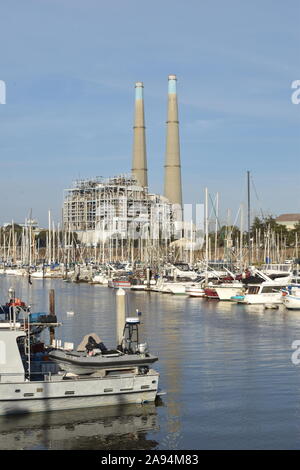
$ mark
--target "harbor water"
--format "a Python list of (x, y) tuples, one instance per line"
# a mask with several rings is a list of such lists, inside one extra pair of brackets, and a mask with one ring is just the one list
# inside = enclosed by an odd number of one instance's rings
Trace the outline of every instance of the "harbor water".
[[(136, 316), (136, 309), (142, 312), (140, 334), (142, 339), (148, 342), (151, 353), (160, 357), (155, 367), (160, 373), (160, 388), (168, 393), (156, 404), (109, 407), (5, 417), (0, 417), (0, 449), (175, 449), (300, 449), (300, 367), (292, 363), (292, 342), (300, 339), (300, 311), (288, 311), (282, 306), (275, 310), (253, 305), (247, 306), (209, 300), (149, 292), (126, 291), (127, 316)], [(14, 287), (17, 296), (31, 305), (32, 312), (47, 312), (49, 289), (55, 289), (57, 318), (63, 325), (56, 330), (56, 338), (77, 345), (85, 334), (95, 331), (107, 347), (115, 347), (115, 290), (98, 285), (67, 283), (60, 280), (32, 280), (31, 286), (25, 278), (2, 275), (1, 280), (1, 303), (6, 302), (8, 287)]]

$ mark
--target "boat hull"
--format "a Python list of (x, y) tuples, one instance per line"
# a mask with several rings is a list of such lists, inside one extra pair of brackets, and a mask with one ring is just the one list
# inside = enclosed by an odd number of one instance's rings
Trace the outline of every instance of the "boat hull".
[(116, 289), (120, 288), (125, 289), (129, 289), (131, 288), (131, 284), (130, 281), (113, 281), (113, 287)]
[(283, 297), (282, 301), (285, 306), (287, 309), (296, 310), (300, 310), (300, 297), (293, 296), (289, 295), (287, 295)]
[(236, 296), (241, 290), (241, 286), (234, 287), (232, 286), (222, 286), (218, 287), (216, 286), (215, 288), (218, 298), (223, 301), (227, 300), (230, 301), (232, 297)]
[(157, 394), (159, 374), (155, 370), (150, 370), (148, 374), (143, 375), (131, 374), (120, 376), (111, 376), (103, 378), (81, 379), (71, 379), (54, 381), (37, 381), (14, 383), (0, 383), (0, 415), (22, 414), (36, 412), (42, 412), (104, 406), (150, 402), (154, 401)]
[(244, 300), (238, 300), (238, 303), (245, 304), (281, 304), (283, 301), (283, 297), (282, 295), (279, 291), (278, 293), (270, 294), (267, 293), (263, 294), (246, 294), (243, 299)]
[(218, 294), (217, 293), (215, 289), (213, 288), (205, 288), (204, 291), (205, 292), (205, 296), (206, 298), (219, 300)]

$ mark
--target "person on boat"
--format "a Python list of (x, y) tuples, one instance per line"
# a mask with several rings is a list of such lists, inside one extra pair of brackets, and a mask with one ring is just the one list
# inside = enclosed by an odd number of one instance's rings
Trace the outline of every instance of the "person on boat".
[(107, 349), (103, 342), (100, 341), (98, 344), (95, 339), (91, 336), (89, 336), (88, 341), (88, 342), (85, 347), (88, 354), (89, 355), (94, 355), (94, 351), (96, 350), (100, 350), (102, 354), (103, 353), (107, 351)]

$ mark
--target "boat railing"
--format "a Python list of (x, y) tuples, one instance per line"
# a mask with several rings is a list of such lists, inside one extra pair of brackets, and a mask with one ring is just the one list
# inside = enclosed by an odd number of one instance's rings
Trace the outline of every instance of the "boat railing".
[(1, 311), (0, 312), (1, 315), (4, 315), (4, 319), (1, 319), (0, 324), (0, 328), (1, 326), (4, 328), (8, 328), (11, 330), (17, 330), (21, 329), (21, 323), (19, 319), (19, 314), (18, 316), (19, 310), (16, 310), (23, 307), (18, 307), (11, 305), (12, 306), (8, 306), (8, 310), (7, 312), (3, 310)]
[[(59, 374), (56, 372), (31, 371), (29, 376), (28, 374), (28, 378), (32, 379), (30, 378), (42, 377), (42, 380), (46, 382), (50, 382), (54, 379), (62, 378), (66, 375), (65, 371), (63, 374)], [(24, 382), (24, 373), (14, 373), (2, 372), (4, 373), (0, 373), (0, 383), (3, 381), (1, 377), (20, 377), (20, 382)]]
[(289, 273), (292, 269), (292, 265), (290, 264), (264, 264), (263, 266), (262, 264), (261, 270), (262, 270), (266, 273), (271, 272), (269, 273), (275, 272), (279, 272), (277, 271)]

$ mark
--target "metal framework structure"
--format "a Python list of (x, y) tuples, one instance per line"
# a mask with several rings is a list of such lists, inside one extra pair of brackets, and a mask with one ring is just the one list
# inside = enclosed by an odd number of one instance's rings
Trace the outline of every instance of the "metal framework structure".
[(64, 230), (75, 232), (82, 243), (95, 245), (110, 239), (134, 240), (139, 238), (161, 240), (166, 241), (171, 240), (173, 232), (173, 213), (172, 204), (163, 196), (148, 193), (148, 189), (141, 186), (133, 175), (123, 175), (107, 178), (98, 177), (91, 179), (74, 181), (74, 188), (65, 190), (65, 196), (63, 214)]

